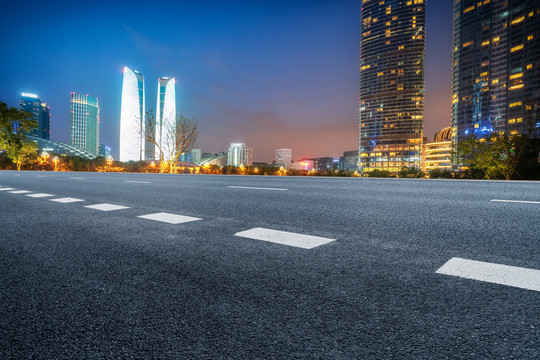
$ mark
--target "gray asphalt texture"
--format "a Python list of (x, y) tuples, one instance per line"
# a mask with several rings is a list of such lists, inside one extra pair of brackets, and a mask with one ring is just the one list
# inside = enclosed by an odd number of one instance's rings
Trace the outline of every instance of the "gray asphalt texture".
[[(540, 359), (540, 292), (438, 274), (436, 270), (453, 257), (540, 269), (540, 204), (491, 202), (495, 199), (540, 201), (540, 183), (398, 179), (237, 176), (30, 172), (0, 171), (0, 186), (79, 198), (85, 202), (66, 204), (0, 191), (0, 359), (112, 358), (237, 359)], [(309, 250), (233, 236), (237, 232), (260, 227), (332, 238), (337, 241)], [(157, 211), (204, 218), (199, 221), (174, 225), (137, 218)], [(83, 207), (100, 203), (123, 205), (130, 209), (103, 212)], [(286, 188), (287, 192), (227, 188), (227, 186), (244, 186)], [(150, 181), (146, 185), (124, 181)]]

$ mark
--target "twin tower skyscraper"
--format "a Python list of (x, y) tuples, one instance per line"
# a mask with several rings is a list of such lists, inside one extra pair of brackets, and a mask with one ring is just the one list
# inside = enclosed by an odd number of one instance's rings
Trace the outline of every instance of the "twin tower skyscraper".
[[(166, 148), (175, 144), (175, 132), (170, 130), (175, 129), (176, 116), (175, 78), (162, 77), (158, 79), (158, 88), (155, 121), (149, 122), (146, 118), (144, 76), (139, 72), (124, 66), (121, 108), (119, 154), (119, 161), (160, 160), (154, 141), (162, 149), (161, 153), (169, 153)], [(150, 136), (154, 142), (149, 141)]]

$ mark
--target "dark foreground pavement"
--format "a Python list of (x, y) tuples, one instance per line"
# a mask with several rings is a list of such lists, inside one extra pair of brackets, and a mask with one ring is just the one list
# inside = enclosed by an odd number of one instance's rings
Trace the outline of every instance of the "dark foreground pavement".
[[(540, 182), (506, 182), (338, 178), (297, 178), (136, 174), (58, 173), (0, 171), (0, 188), (14, 188), (0, 193), (0, 358), (74, 358), (293, 359), (368, 359), (408, 358), (533, 359), (540, 357), (540, 291), (435, 273), (453, 257), (540, 270), (540, 202)], [(257, 227), (336, 239), (328, 244), (309, 249), (244, 238), (233, 234)], [(174, 225), (138, 217), (161, 212), (202, 219)], [(85, 207), (103, 203), (129, 207), (107, 212)], [(84, 201), (69, 203), (51, 202), (53, 198), (74, 197)], [(26, 195), (45, 193), (54, 196), (37, 198)], [(500, 202), (491, 200), (515, 200), (528, 202)], [(10, 193), (25, 189), (31, 193)]]

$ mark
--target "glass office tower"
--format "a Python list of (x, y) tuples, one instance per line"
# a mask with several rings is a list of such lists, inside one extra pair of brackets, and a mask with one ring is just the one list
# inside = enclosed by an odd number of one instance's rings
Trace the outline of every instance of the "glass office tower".
[(142, 74), (125, 66), (124, 69), (121, 110), (119, 152), (119, 161), (139, 161), (145, 159), (145, 102), (144, 79)]
[(361, 10), (360, 75), (359, 106), (359, 167), (363, 172), (376, 169), (397, 172), (404, 166), (420, 168), (421, 159), (421, 148), (423, 136), (424, 84), (425, 31), (425, 19), (426, 9), (424, 0), (363, 0)]
[[(162, 77), (158, 79), (157, 109), (156, 116), (156, 141), (159, 145), (165, 161), (169, 160), (176, 150), (176, 110), (175, 87), (175, 78)], [(156, 151), (156, 160), (159, 160), (159, 151)]]
[[(20, 110), (25, 111), (31, 113), (38, 126), (32, 131), (29, 135), (43, 139), (50, 139), (50, 108), (47, 104), (42, 102), (38, 95), (34, 94), (26, 93), (22, 93), (21, 95), (19, 107)], [(17, 128), (18, 124), (14, 124), (15, 128)]]
[(524, 134), (531, 130), (533, 136), (539, 137), (539, 127), (526, 115), (539, 106), (540, 60), (540, 2), (536, 0), (454, 0), (454, 9), (452, 111), (452, 139), (455, 144), (469, 135), (484, 136), (494, 133), (511, 135)]
[(77, 94), (73, 92), (71, 93), (70, 110), (70, 131), (69, 144), (73, 146), (87, 151), (96, 156), (99, 156), (99, 129), (100, 123), (98, 99), (87, 95)]

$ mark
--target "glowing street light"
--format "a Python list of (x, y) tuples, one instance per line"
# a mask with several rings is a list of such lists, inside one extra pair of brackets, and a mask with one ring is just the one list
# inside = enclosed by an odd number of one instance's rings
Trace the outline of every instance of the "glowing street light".
[(110, 155), (108, 155), (106, 159), (107, 167), (108, 165), (108, 169), (110, 172), (110, 168), (113, 162), (113, 157)]
[(53, 159), (54, 164), (55, 168), (54, 172), (55, 171), (57, 171), (57, 167), (59, 160), (59, 159), (56, 155)]

